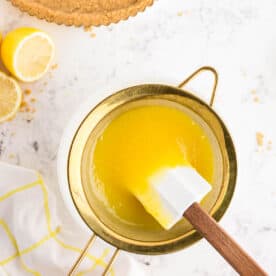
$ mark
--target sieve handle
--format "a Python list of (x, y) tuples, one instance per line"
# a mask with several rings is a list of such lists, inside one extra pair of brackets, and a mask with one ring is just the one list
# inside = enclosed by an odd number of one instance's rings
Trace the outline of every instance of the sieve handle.
[(70, 271), (69, 270), (68, 276), (73, 276), (76, 271), (81, 263), (83, 259), (84, 259), (88, 252), (94, 242), (96, 238), (96, 236), (97, 235), (93, 234), (86, 244), (84, 248), (78, 258), (75, 262), (73, 266)]
[(208, 72), (212, 73), (214, 77), (214, 81), (213, 85), (212, 92), (209, 103), (210, 106), (213, 106), (213, 103), (215, 98), (217, 86), (218, 80), (218, 74), (216, 70), (212, 67), (208, 66), (205, 66), (200, 68), (193, 73), (186, 79), (181, 83), (178, 86), (178, 88), (182, 88), (189, 82), (198, 75), (202, 73), (203, 72)]
[[(85, 246), (82, 250), (79, 256), (72, 267), (68, 274), (68, 276), (73, 276), (76, 271), (83, 260), (86, 256), (89, 250), (93, 244), (97, 236), (94, 234), (93, 234), (88, 241)], [(120, 249), (116, 248), (113, 254), (104, 271), (102, 275), (102, 276), (106, 276), (108, 275), (113, 264), (117, 256), (118, 256), (119, 250)]]
[(117, 256), (118, 256), (119, 250), (117, 247), (113, 254), (110, 260), (105, 269), (105, 270), (102, 275), (105, 276), (107, 276), (108, 275), (113, 264)]

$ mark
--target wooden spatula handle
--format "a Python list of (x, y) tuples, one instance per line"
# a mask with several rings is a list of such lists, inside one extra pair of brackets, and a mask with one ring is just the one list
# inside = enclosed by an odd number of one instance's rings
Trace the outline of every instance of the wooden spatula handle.
[(238, 244), (219, 226), (217, 222), (202, 209), (198, 203), (194, 203), (185, 211), (184, 215), (188, 220), (201, 235), (225, 258), (240, 275), (254, 276), (268, 275)]

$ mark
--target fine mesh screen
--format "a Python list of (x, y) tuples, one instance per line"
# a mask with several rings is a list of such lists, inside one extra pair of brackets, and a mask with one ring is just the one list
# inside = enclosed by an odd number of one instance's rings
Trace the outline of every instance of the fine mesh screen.
[(175, 239), (182, 238), (189, 233), (192, 229), (191, 225), (184, 219), (183, 219), (168, 231), (164, 230), (160, 227), (152, 228), (145, 227), (141, 228), (129, 224), (121, 220), (115, 215), (104, 205), (98, 193), (93, 189), (92, 160), (93, 152), (96, 140), (108, 123), (114, 118), (120, 114), (134, 107), (149, 105), (160, 105), (171, 106), (181, 110), (187, 114), (202, 127), (211, 142), (215, 163), (214, 170), (213, 189), (202, 202), (202, 207), (209, 212), (213, 208), (221, 194), (223, 182), (223, 159), (218, 141), (216, 135), (217, 135), (209, 125), (208, 116), (211, 114), (205, 113), (205, 109), (198, 108), (196, 111), (193, 104), (193, 109), (190, 107), (191, 103), (191, 99), (180, 98), (182, 102), (176, 101), (177, 96), (173, 94), (173, 99), (168, 96), (162, 99), (154, 97), (155, 96), (142, 98), (121, 105), (111, 112), (106, 115), (98, 124), (96, 128), (91, 133), (83, 153), (82, 164), (82, 179), (84, 186), (87, 199), (94, 212), (103, 223), (109, 228), (121, 235), (130, 239), (147, 242), (152, 242), (167, 241), (171, 239)]

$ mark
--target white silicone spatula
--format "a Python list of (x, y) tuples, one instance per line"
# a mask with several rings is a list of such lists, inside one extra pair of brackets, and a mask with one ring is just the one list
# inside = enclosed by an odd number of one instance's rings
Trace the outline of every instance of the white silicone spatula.
[(204, 180), (197, 172), (194, 168), (187, 166), (180, 166), (178, 167), (165, 169), (152, 176), (149, 180), (149, 190), (142, 194), (135, 194), (138, 200), (142, 203), (145, 208), (165, 229), (169, 229), (184, 216), (205, 239), (229, 262), (236, 271), (242, 275), (268, 275), (216, 222), (209, 214), (202, 209), (198, 203), (212, 188), (209, 183)]

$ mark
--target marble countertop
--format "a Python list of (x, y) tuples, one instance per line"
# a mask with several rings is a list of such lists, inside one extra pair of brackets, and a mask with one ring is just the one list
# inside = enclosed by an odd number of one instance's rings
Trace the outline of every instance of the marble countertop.
[[(81, 28), (59, 26), (42, 21), (21, 12), (6, 1), (0, 1), (0, 30), (4, 33), (22, 25), (33, 26), (46, 31), (53, 37), (57, 51), (54, 63), (57, 64), (43, 79), (35, 83), (21, 86), (32, 91), (28, 101), (31, 112), (20, 112), (14, 120), (0, 126), (0, 160), (36, 169), (43, 174), (50, 189), (58, 193), (56, 174), (56, 157), (61, 135), (68, 120), (81, 103), (89, 97), (110, 94), (120, 88), (135, 84), (149, 82), (176, 85), (201, 65), (210, 65), (216, 68), (219, 73), (219, 85), (214, 107), (226, 123), (232, 135), (236, 146), (239, 166), (239, 174), (234, 198), (221, 223), (244, 248), (272, 275), (276, 275), (276, 168), (276, 128), (275, 124), (276, 110), (276, 30), (276, 2), (272, 0), (208, 0), (179, 1), (175, 0), (159, 0), (144, 13), (116, 25), (85, 30)], [(202, 240), (187, 250), (163, 256), (153, 257), (135, 256), (143, 265), (148, 275), (213, 275), (236, 275), (232, 269), (206, 241)], [(202, 78), (189, 86), (199, 96), (208, 101), (209, 86), (206, 78)], [(65, 208), (60, 201), (60, 209)], [(36, 102), (31, 102), (30, 98), (34, 98)]]

